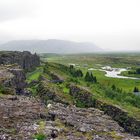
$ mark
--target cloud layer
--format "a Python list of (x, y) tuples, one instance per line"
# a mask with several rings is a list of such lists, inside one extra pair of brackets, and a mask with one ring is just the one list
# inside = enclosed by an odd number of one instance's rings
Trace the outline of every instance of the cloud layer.
[(14, 40), (23, 39), (48, 39), (52, 38), (59, 39), (64, 39), (76, 41), (89, 41), (95, 43), (103, 48), (107, 48), (116, 50), (139, 49), (140, 51), (140, 20), (139, 16), (140, 10), (140, 1), (138, 0), (102, 0), (41, 0), (0, 0), (0, 41)]

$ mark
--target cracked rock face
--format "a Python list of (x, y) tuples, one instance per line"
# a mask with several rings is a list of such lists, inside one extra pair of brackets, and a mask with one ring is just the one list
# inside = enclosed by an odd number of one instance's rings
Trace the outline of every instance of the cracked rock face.
[(103, 112), (93, 108), (89, 108), (85, 109), (79, 108), (72, 106), (68, 106), (58, 103), (54, 103), (50, 104), (46, 107), (41, 101), (36, 99), (32, 97), (20, 96), (5, 95), (5, 96), (0, 97), (0, 117), (1, 115), (0, 124), (0, 140), (33, 140), (36, 134), (42, 133), (47, 137), (44, 139), (49, 140), (53, 139), (56, 140), (132, 140), (132, 139), (136, 140), (140, 140), (140, 138), (131, 136), (130, 134), (124, 133), (124, 130), (119, 125)]
[(0, 84), (4, 86), (6, 88), (8, 88), (12, 90), (10, 91), (14, 90), (13, 94), (15, 92), (19, 93), (23, 93), (24, 91), (25, 86), (26, 88), (26, 81), (25, 83), (26, 78), (25, 75), (24, 70), (19, 68), (19, 67), (16, 66), (16, 67), (9, 68), (8, 66), (0, 66)]
[(22, 52), (14, 51), (10, 51), (8, 52), (0, 52), (0, 64), (6, 65), (13, 64), (18, 64), (21, 68), (26, 70), (30, 70), (40, 65), (40, 60), (39, 56), (38, 56), (35, 54), (31, 54), (30, 52), (26, 51)]
[(14, 69), (8, 69), (8, 71), (12, 73), (14, 75), (13, 79), (15, 87), (18, 91), (18, 88), (20, 90), (21, 88), (21, 90), (25, 88), (26, 86), (26, 82), (25, 84), (26, 77), (24, 71), (21, 69), (16, 69), (12, 68)]

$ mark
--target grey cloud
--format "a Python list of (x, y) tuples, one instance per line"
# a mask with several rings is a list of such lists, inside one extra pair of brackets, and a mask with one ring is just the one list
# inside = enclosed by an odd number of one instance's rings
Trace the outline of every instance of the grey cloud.
[(9, 20), (18, 18), (23, 16), (27, 16), (31, 14), (34, 9), (34, 5), (35, 6), (33, 1), (31, 0), (30, 1), (24, 0), (23, 1), (19, 0), (10, 0), (10, 3), (9, 0), (3, 0), (3, 2), (0, 2), (0, 22), (6, 21)]
[(10, 8), (12, 9), (6, 9), (0, 8), (0, 21), (4, 21), (17, 18), (24, 14), (20, 9), (20, 11), (16, 9), (12, 8), (14, 9)]

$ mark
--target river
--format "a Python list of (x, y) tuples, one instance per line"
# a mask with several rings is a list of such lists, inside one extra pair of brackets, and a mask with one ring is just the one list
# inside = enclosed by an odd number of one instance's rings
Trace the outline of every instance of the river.
[(125, 71), (127, 71), (127, 69), (125, 68), (111, 68), (110, 66), (107, 66), (103, 67), (101, 69), (97, 69), (91, 68), (88, 70), (98, 70), (103, 71), (107, 74), (104, 75), (107, 77), (116, 78), (127, 79), (140, 80), (140, 78), (133, 77), (121, 76), (120, 74)]

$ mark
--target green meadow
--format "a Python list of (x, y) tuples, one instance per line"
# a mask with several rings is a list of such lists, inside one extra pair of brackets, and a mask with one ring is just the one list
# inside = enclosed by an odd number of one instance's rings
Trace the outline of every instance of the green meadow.
[[(49, 89), (55, 90), (57, 94), (70, 103), (74, 102), (73, 101), (73, 100), (69, 94), (69, 90), (68, 85), (72, 83), (81, 86), (90, 91), (93, 93), (94, 97), (103, 101), (104, 102), (111, 104), (116, 105), (126, 110), (132, 116), (136, 116), (134, 117), (140, 118), (140, 96), (136, 95), (134, 95), (133, 91), (135, 87), (139, 88), (140, 90), (140, 80), (127, 79), (123, 79), (107, 77), (105, 76), (105, 72), (103, 71), (97, 70), (104, 66), (111, 66), (115, 68), (126, 68), (128, 67), (134, 69), (134, 67), (139, 67), (139, 62), (140, 60), (138, 54), (133, 55), (135, 54), (129, 56), (128, 54), (122, 55), (118, 54), (86, 54), (64, 55), (54, 55), (48, 54), (50, 55), (43, 54), (45, 55), (41, 55), (41, 57), (43, 65), (42, 65), (32, 72), (28, 73), (27, 74), (27, 80), (29, 83), (33, 80), (39, 80), (39, 77), (42, 76), (50, 81), (52, 78), (50, 73), (53, 73), (60, 76), (65, 81), (62, 83), (49, 83)], [(92, 71), (93, 76), (95, 76), (97, 80), (97, 82), (89, 82), (85, 80), (85, 75), (86, 75), (89, 68), (93, 68), (97, 69)], [(29, 87), (32, 92), (33, 92), (35, 96), (37, 92), (38, 85), (34, 86)], [(72, 74), (74, 73), (78, 70), (81, 70), (84, 76), (80, 77)], [(76, 64), (76, 65), (72, 71), (72, 73), (69, 64)], [(132, 57), (131, 61), (129, 61), (130, 57)], [(135, 63), (131, 62), (135, 61)], [(122, 75), (124, 75), (123, 72)]]
[(37, 67), (34, 71), (30, 72), (28, 72), (26, 76), (27, 78), (27, 82), (30, 82), (34, 80), (38, 80), (38, 79), (43, 72), (43, 67)]
[[(43, 60), (45, 61), (58, 63), (63, 64), (67, 66), (70, 64), (77, 64), (79, 67), (76, 68), (81, 69), (85, 74), (89, 68), (95, 68), (97, 69), (102, 67), (103, 66), (111, 66), (117, 68), (126, 68), (130, 67), (132, 68), (136, 67), (140, 67), (140, 57), (139, 53), (113, 53), (105, 54), (107, 53), (102, 54), (98, 53), (100, 54), (78, 54), (60, 55), (50, 55), (45, 57), (45, 53), (43, 56), (44, 56)], [(93, 75), (95, 75), (100, 83), (105, 86), (112, 86), (113, 84), (117, 87), (127, 92), (133, 92), (133, 90), (135, 86), (139, 88), (140, 90), (140, 80), (124, 79), (105, 77), (105, 72), (97, 70), (93, 70)], [(140, 78), (140, 75), (128, 75), (127, 72), (122, 72), (122, 75), (127, 76)], [(86, 67), (84, 67), (85, 64), (89, 65)]]

